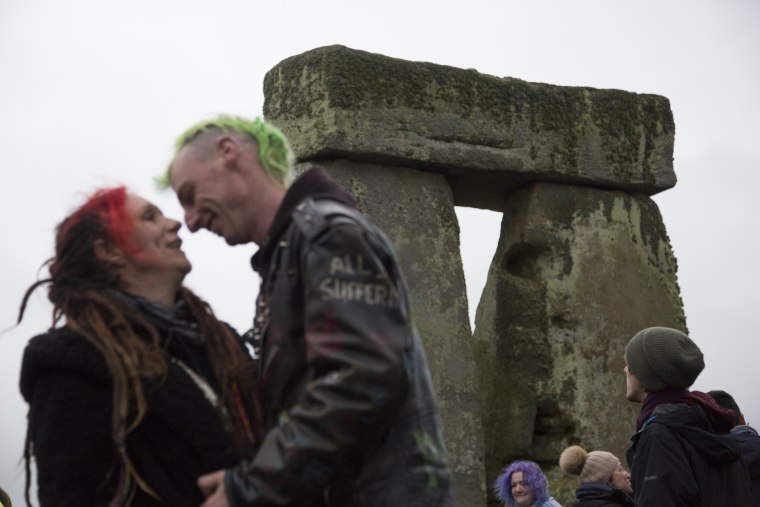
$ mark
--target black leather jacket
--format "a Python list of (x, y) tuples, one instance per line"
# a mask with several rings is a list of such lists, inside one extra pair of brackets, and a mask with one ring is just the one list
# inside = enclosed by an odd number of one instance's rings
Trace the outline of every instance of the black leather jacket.
[(226, 492), (232, 506), (318, 505), (341, 506), (452, 506), (450, 486), (436, 405), (423, 348), (410, 318), (406, 287), (390, 244), (381, 232), (353, 207), (351, 198), (320, 169), (311, 169), (290, 188), (276, 216), (268, 241), (251, 262), (262, 277), (256, 325), (260, 342), (259, 381), (269, 431), (255, 459), (227, 472), (225, 479)]

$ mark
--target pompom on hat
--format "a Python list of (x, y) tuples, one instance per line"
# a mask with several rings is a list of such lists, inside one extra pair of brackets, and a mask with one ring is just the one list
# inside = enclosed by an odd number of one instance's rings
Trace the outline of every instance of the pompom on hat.
[(565, 449), (561, 454), (559, 460), (559, 466), (565, 473), (578, 476), (578, 480), (581, 485), (592, 483), (608, 484), (613, 474), (620, 465), (619, 459), (611, 453), (604, 451), (596, 451), (588, 452), (583, 448), (577, 445), (573, 445)]
[(703, 354), (699, 348), (686, 334), (674, 329), (663, 327), (650, 327), (639, 332), (631, 338), (626, 348), (625, 356), (629, 371), (633, 374), (647, 391), (654, 392), (662, 390), (668, 387), (687, 388), (693, 384), (698, 376), (704, 368)]

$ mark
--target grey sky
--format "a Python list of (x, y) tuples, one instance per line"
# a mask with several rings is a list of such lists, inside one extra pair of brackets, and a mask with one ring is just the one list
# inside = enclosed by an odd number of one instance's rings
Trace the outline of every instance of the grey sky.
[[(669, 97), (676, 122), (675, 169), (680, 183), (657, 197), (680, 266), (678, 275), (691, 336), (705, 352), (707, 368), (694, 387), (703, 391), (719, 387), (733, 393), (751, 421), (760, 426), (760, 401), (755, 393), (755, 366), (760, 346), (755, 338), (754, 317), (759, 305), (756, 217), (760, 216), (760, 121), (760, 3), (752, 0), (586, 1), (390, 1), (252, 2), (248, 0), (68, 0), (0, 0), (0, 203), (3, 219), (0, 255), (0, 330), (13, 325), (23, 290), (37, 278), (40, 264), (52, 254), (53, 226), (92, 188), (121, 182), (161, 206), (167, 215), (181, 216), (172, 195), (157, 195), (150, 181), (169, 160), (173, 138), (189, 124), (220, 111), (251, 116), (261, 114), (263, 75), (282, 59), (323, 45), (338, 44), (400, 58), (475, 69), (483, 73), (561, 85), (612, 88)], [(258, 281), (247, 265), (253, 247), (228, 248), (222, 241), (204, 232), (192, 236), (182, 229), (185, 248), (195, 267), (186, 283), (208, 300), (220, 316), (242, 330), (249, 326)], [(20, 357), (26, 341), (49, 326), (50, 309), (43, 289), (33, 297), (24, 323), (0, 336), (0, 388), (4, 409), (0, 424), (0, 484), (21, 504), (23, 484), (21, 457), (26, 409), (17, 388)], [(471, 308), (473, 312), (498, 236), (499, 216), (462, 211), (463, 251)]]

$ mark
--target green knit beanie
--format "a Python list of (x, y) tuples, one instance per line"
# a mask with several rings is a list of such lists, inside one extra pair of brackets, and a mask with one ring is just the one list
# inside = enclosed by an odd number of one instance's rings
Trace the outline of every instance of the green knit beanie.
[(626, 348), (625, 357), (629, 370), (638, 380), (647, 391), (654, 392), (659, 391), (668, 387), (687, 388), (691, 386), (704, 368), (703, 354), (695, 343), (685, 334), (677, 330), (664, 327), (651, 327), (638, 332), (629, 342)]

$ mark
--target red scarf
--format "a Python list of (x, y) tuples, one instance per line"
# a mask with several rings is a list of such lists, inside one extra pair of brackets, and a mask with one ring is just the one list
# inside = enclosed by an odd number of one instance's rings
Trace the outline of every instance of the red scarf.
[(721, 433), (729, 431), (734, 426), (734, 411), (720, 406), (709, 396), (702, 392), (676, 388), (667, 388), (660, 391), (648, 394), (643, 403), (641, 412), (636, 420), (636, 432), (640, 430), (651, 416), (657, 406), (670, 403), (682, 403), (690, 406), (697, 405), (701, 406), (707, 419), (715, 432)]

